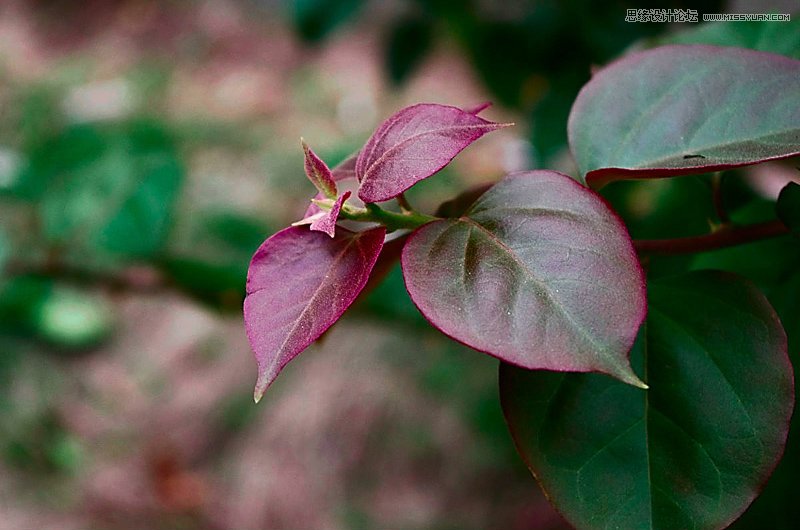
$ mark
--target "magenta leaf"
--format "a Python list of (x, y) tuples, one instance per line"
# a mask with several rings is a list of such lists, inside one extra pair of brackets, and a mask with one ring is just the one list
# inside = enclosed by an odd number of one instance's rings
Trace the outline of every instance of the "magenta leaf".
[[(358, 154), (354, 154), (343, 161), (331, 170), (331, 175), (334, 182), (339, 182), (351, 180), (356, 180), (355, 173), (355, 164)], [(317, 205), (312, 202), (307, 208), (303, 220), (294, 225), (307, 224), (320, 217), (323, 211)], [(322, 200), (327, 198), (321, 191), (313, 199)], [(314, 217), (309, 221), (308, 219)]]
[(334, 239), (303, 227), (289, 227), (275, 234), (265, 241), (256, 252), (250, 264), (247, 281), (247, 296), (244, 303), (244, 315), (247, 335), (258, 365), (258, 377), (253, 398), (258, 401), (285, 365), (312, 343), (336, 321), (352, 303), (364, 287), (383, 245), (385, 229), (380, 227), (356, 233), (339, 228)]
[(338, 193), (335, 181), (331, 171), (325, 163), (313, 151), (305, 142), (301, 140), (302, 147), (304, 151), (304, 166), (306, 174), (310, 180), (321, 194), (326, 197), (332, 199), (336, 198)]
[(360, 182), (358, 196), (365, 202), (370, 203), (388, 200), (399, 195), (419, 181), (429, 177), (447, 165), (457, 154), (486, 133), (510, 125), (490, 122), (476, 115), (482, 108), (465, 111), (456, 107), (434, 104), (418, 104), (401, 110), (381, 124), (362, 149), (356, 162), (355, 173)]
[(569, 142), (582, 176), (594, 187), (622, 178), (653, 178), (707, 172), (800, 154), (800, 61), (769, 53), (735, 48), (698, 45), (689, 46), (673, 45), (632, 54), (613, 63), (596, 74), (581, 91), (573, 105), (568, 124)]
[(323, 232), (327, 234), (332, 238), (335, 236), (336, 223), (343, 203), (350, 197), (351, 193), (350, 191), (346, 191), (336, 199), (330, 211), (326, 212), (322, 215), (311, 222), (310, 226), (310, 230)]
[(459, 218), (435, 221), (419, 228), (411, 235), (402, 253), (402, 264), (407, 288), (413, 301), (428, 320), (447, 335), (475, 349), (524, 368), (582, 372), (593, 371), (604, 372), (633, 385), (644, 386), (630, 367), (628, 354), (645, 314), (644, 276), (625, 227), (599, 196), (563, 174), (551, 171), (534, 171), (509, 175), (485, 193)]

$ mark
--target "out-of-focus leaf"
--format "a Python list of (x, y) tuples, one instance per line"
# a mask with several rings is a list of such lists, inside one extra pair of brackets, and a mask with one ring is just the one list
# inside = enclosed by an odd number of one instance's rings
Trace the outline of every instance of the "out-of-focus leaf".
[(800, 61), (777, 55), (749, 50), (708, 46), (682, 46), (674, 45), (628, 55), (597, 73), (581, 91), (573, 106), (568, 125), (570, 146), (585, 180), (596, 186), (621, 178), (650, 178), (706, 172), (786, 157), (800, 153)]
[(304, 40), (311, 42), (316, 42), (321, 40), (339, 26), (353, 18), (359, 12), (364, 0), (290, 0), (294, 22), (297, 31)]
[[(56, 150), (36, 154), (28, 170), (44, 187), (40, 205), (44, 234), (51, 242), (75, 252), (98, 250), (111, 254), (141, 257), (153, 256), (160, 251), (169, 231), (172, 211), (183, 176), (183, 168), (166, 134), (158, 127), (145, 124), (131, 124), (122, 129), (94, 129), (89, 126), (74, 127), (54, 141)], [(74, 149), (70, 137), (80, 140)]]
[(421, 63), (430, 50), (433, 39), (433, 25), (429, 18), (415, 16), (397, 20), (389, 31), (388, 40), (386, 44), (385, 59), (386, 67), (390, 80), (396, 85), (402, 85)]
[(573, 102), (581, 87), (588, 79), (588, 71), (579, 73), (571, 70), (551, 76), (541, 98), (536, 104), (531, 114), (531, 140), (539, 167), (544, 167), (567, 146), (567, 135), (566, 124)]
[(190, 245), (182, 250), (173, 249), (160, 259), (160, 267), (175, 284), (188, 294), (216, 309), (240, 311), (245, 294), (245, 286), (248, 262), (265, 237), (273, 229), (258, 220), (233, 212), (224, 211), (203, 214), (205, 218), (196, 231), (190, 234)]
[(362, 309), (368, 316), (390, 322), (394, 325), (428, 325), (409, 298), (403, 280), (402, 272), (400, 266), (394, 266), (388, 273), (369, 293), (365, 295), (362, 303), (356, 305), (354, 309)]
[(671, 44), (699, 44), (745, 48), (784, 55), (796, 59), (800, 59), (800, 21), (797, 14), (793, 14), (789, 22), (770, 22), (740, 21), (718, 22), (704, 24), (657, 38), (645, 43), (650, 46), (661, 46)]
[(510, 175), (483, 194), (461, 218), (436, 221), (423, 226), (411, 235), (403, 251), (402, 264), (409, 295), (423, 314), (434, 326), (456, 340), (518, 366), (563, 371), (600, 371), (635, 385), (642, 385), (629, 365), (628, 354), (645, 314), (644, 277), (625, 227), (598, 196), (565, 175), (550, 171), (536, 171)]
[(113, 328), (113, 314), (102, 300), (91, 294), (73, 288), (55, 284), (50, 280), (32, 276), (20, 276), (10, 279), (0, 290), (0, 327), (6, 332), (46, 341), (67, 350), (82, 350), (96, 345), (109, 336)]
[(258, 364), (258, 376), (254, 396), (257, 402), (285, 365), (312, 343), (340, 318), (364, 287), (383, 245), (386, 230), (380, 226), (357, 234), (340, 228), (334, 238), (302, 227), (290, 227), (279, 232), (266, 240), (253, 257), (248, 273), (244, 315), (248, 338)]
[(537, 61), (537, 56), (540, 52), (530, 38), (536, 32), (528, 33), (525, 27), (513, 22), (505, 21), (487, 21), (475, 19), (463, 24), (460, 30), (461, 41), (466, 48), (482, 80), (494, 96), (502, 103), (509, 106), (518, 106), (523, 101), (525, 84), (531, 74), (542, 67), (541, 62)]
[(792, 182), (788, 184), (782, 189), (778, 198), (776, 208), (779, 219), (795, 234), (800, 235), (800, 184)]
[(500, 374), (501, 400), (516, 446), (553, 502), (570, 522), (580, 528), (722, 529), (736, 519), (759, 493), (783, 453), (794, 400), (792, 367), (786, 352), (786, 338), (775, 312), (757, 288), (733, 275), (716, 272), (697, 272), (651, 284), (648, 319), (634, 350), (634, 363), (643, 367), (650, 389), (645, 393), (602, 376), (533, 372), (502, 365)]
[(357, 197), (368, 203), (384, 201), (395, 197), (415, 184), (439, 171), (464, 149), (487, 133), (509, 125), (491, 122), (456, 107), (436, 104), (418, 104), (403, 109), (384, 121), (370, 138), (359, 154), (355, 169), (360, 185)]
[(7, 262), (11, 256), (10, 242), (7, 237), (1, 226), (0, 228), (0, 287), (2, 287), (2, 283), (4, 279), (5, 275), (5, 268)]

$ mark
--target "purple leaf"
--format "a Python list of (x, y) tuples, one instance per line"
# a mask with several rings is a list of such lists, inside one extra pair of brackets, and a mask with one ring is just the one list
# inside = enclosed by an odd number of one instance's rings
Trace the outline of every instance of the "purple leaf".
[(258, 365), (258, 379), (253, 396), (257, 402), (285, 365), (312, 343), (336, 321), (352, 303), (365, 285), (383, 245), (385, 229), (380, 227), (356, 233), (339, 228), (334, 239), (303, 227), (289, 227), (273, 235), (262, 244), (251, 261), (247, 281), (247, 296), (244, 303), (244, 315), (247, 335)]
[(403, 109), (385, 121), (375, 132), (361, 151), (356, 162), (355, 171), (360, 183), (358, 195), (366, 203), (385, 201), (397, 196), (419, 181), (429, 177), (444, 167), (461, 151), (485, 134), (511, 124), (494, 123), (455, 107), (436, 104), (419, 104)]
[(309, 179), (323, 196), (333, 199), (339, 194), (331, 171), (325, 163), (313, 151), (305, 142), (301, 140), (302, 147), (304, 151), (304, 166), (306, 174)]
[(637, 386), (643, 385), (629, 366), (628, 354), (646, 312), (643, 274), (625, 227), (598, 195), (562, 174), (550, 170), (511, 174), (483, 194), (460, 218), (429, 222), (412, 233), (402, 253), (402, 266), (409, 295), (423, 314), (433, 325), (455, 340), (523, 368), (565, 371), (600, 371)]
[(343, 203), (350, 197), (351, 193), (350, 191), (346, 191), (336, 199), (330, 211), (325, 213), (321, 217), (317, 218), (311, 223), (310, 230), (323, 232), (327, 234), (332, 238), (335, 236), (336, 223)]
[[(334, 182), (341, 182), (351, 179), (355, 180), (355, 165), (358, 154), (356, 153), (343, 161), (331, 170), (331, 175)], [(317, 205), (312, 202), (308, 207), (303, 217), (304, 220), (321, 212), (323, 212)], [(327, 198), (320, 192), (314, 198), (321, 200)]]
[(620, 178), (654, 178), (707, 172), (792, 156), (800, 153), (800, 61), (769, 53), (735, 48), (696, 45), (692, 46), (667, 46), (629, 55), (599, 71), (581, 91), (572, 108), (568, 125), (570, 147), (586, 182), (595, 187)]

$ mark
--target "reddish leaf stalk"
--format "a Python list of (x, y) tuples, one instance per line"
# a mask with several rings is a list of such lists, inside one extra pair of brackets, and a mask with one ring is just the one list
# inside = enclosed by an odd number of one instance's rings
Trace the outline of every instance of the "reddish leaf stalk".
[(705, 235), (671, 239), (643, 240), (634, 240), (634, 246), (639, 254), (652, 254), (673, 255), (703, 252), (757, 241), (789, 234), (789, 230), (781, 221), (776, 220), (744, 226), (724, 226), (715, 232)]

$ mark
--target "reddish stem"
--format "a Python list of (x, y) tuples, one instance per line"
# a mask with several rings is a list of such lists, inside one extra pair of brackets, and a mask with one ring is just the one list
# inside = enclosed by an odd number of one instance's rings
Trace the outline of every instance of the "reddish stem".
[(791, 231), (780, 221), (775, 220), (756, 224), (743, 226), (725, 226), (712, 233), (699, 236), (671, 239), (647, 240), (634, 240), (634, 246), (639, 254), (666, 254), (671, 255), (703, 252), (785, 235)]

